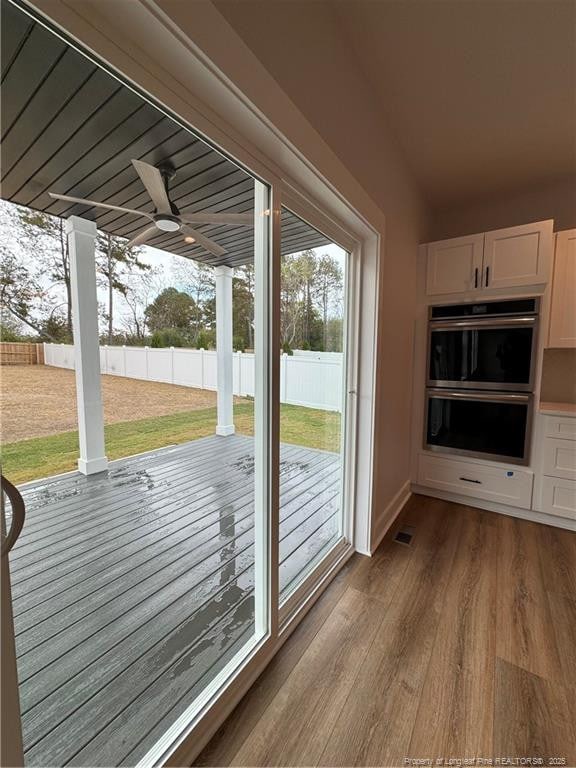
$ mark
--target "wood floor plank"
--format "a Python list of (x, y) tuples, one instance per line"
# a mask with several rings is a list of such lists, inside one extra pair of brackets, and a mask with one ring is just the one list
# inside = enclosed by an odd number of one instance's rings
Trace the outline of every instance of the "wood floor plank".
[(542, 527), (538, 524), (503, 515), (498, 518), (499, 529), (497, 610), (496, 614), (497, 634), (496, 652), (499, 657), (526, 670), (551, 681), (561, 682), (562, 676), (560, 661), (551, 627), (551, 618), (540, 567), (538, 540), (542, 534)]
[(375, 598), (388, 605), (391, 601), (397, 589), (402, 582), (407, 565), (412, 555), (412, 548), (393, 542), (394, 532), (404, 524), (415, 527), (421, 514), (418, 508), (426, 505), (424, 498), (420, 496), (414, 496), (409, 501), (393, 528), (384, 539), (372, 557), (362, 557), (350, 580), (350, 585), (367, 595)]
[(544, 586), (548, 592), (554, 592), (573, 599), (576, 595), (576, 532), (566, 530), (551, 526), (541, 526), (539, 530), (538, 541), (541, 568)]
[(214, 736), (195, 762), (196, 766), (225, 766), (231, 763), (240, 745), (244, 743), (296, 665), (302, 657), (334, 609), (347, 587), (349, 579), (362, 560), (369, 560), (359, 555), (354, 555), (332, 581), (326, 590), (318, 599), (283, 647), (282, 652), (277, 655)]
[(371, 765), (402, 765), (410, 739), (439, 620), (443, 597), (449, 578), (461, 523), (456, 506), (427, 500), (425, 513), (421, 515), (411, 557), (400, 588), (396, 592), (342, 711), (319, 761), (319, 765), (334, 766)]
[(559, 651), (569, 708), (573, 715), (574, 722), (576, 723), (576, 592), (572, 594), (572, 598), (566, 597), (558, 592), (547, 592), (551, 612), (553, 633), (556, 639), (556, 643)]
[[(382, 620), (382, 607), (380, 603), (349, 587), (255, 727), (233, 759), (234, 765), (314, 765), (320, 756), (354, 682)], [(310, 685), (311, 670), (314, 670), (314, 684)], [(278, 728), (281, 721), (290, 727)]]
[(498, 528), (483, 511), (462, 507), (462, 527), (443, 607), (408, 752), (409, 756), (436, 759), (448, 756), (487, 756), (492, 755), (494, 690), (494, 672), (496, 633), (495, 612), (497, 580), (496, 573)]
[(569, 710), (563, 685), (553, 683), (522, 668), (498, 658), (496, 662), (496, 672), (494, 730), (494, 754), (499, 757), (526, 758), (542, 758), (546, 766), (551, 758), (564, 758), (568, 767), (576, 764), (576, 748), (574, 732), (574, 710)]

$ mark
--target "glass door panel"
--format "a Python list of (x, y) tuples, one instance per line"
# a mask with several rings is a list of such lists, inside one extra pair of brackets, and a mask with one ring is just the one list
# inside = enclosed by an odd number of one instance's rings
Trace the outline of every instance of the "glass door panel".
[(280, 378), (280, 499), (279, 578), (280, 602), (284, 602), (343, 537), (344, 523), (343, 493), (345, 440), (346, 324), (346, 287), (349, 255), (346, 251), (284, 207), (281, 219), (280, 339), (281, 353)]
[[(26, 523), (9, 556), (24, 754), (26, 765), (134, 765), (168, 746), (218, 690), (270, 629), (268, 505), (269, 455), (267, 451), (270, 355), (266, 319), (269, 315), (269, 188), (15, 5), (3, 3), (3, 35), (14, 54), (3, 73), (8, 90), (25, 104), (13, 126), (15, 135), (39, 135), (49, 127), (55, 143), (50, 152), (41, 141), (23, 160), (30, 192), (16, 193), (25, 180), (6, 188), (0, 211), (9, 221), (3, 234), (15, 240), (14, 260), (37, 276), (34, 312), (67, 331), (66, 343), (47, 346), (46, 365), (15, 366), (10, 377), (2, 375), (3, 402), (9, 402), (11, 437), (4, 428), (3, 474), (17, 485), (26, 506)], [(63, 112), (45, 113), (46, 93), (59, 94), (66, 88)], [(127, 290), (142, 273), (158, 277), (144, 293)], [(65, 258), (70, 280), (55, 282), (53, 263)], [(71, 287), (71, 318), (50, 312), (67, 304)], [(31, 70), (40, 78), (21, 84), (16, 73)], [(105, 324), (97, 313), (99, 303), (108, 309)], [(237, 317), (247, 338), (235, 338)], [(143, 412), (156, 397), (159, 405), (152, 414)], [(46, 67), (33, 68), (41, 49)], [(61, 429), (64, 418), (73, 418), (74, 426)], [(37, 388), (47, 392), (40, 409)]]

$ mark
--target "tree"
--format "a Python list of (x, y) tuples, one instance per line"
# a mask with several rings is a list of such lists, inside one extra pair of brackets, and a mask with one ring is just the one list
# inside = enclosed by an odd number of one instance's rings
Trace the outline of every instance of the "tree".
[(317, 261), (314, 279), (314, 295), (320, 307), (322, 318), (323, 350), (328, 351), (328, 314), (331, 306), (338, 307), (341, 297), (343, 278), (341, 269), (336, 260), (327, 254), (322, 254)]
[(30, 335), (26, 335), (21, 332), (21, 324), (16, 321), (17, 320), (3, 311), (1, 318), (0, 327), (0, 341), (7, 342), (23, 342), (30, 341), (31, 339)]
[(282, 259), (281, 272), (280, 300), (281, 306), (281, 344), (292, 349), (298, 347), (300, 325), (303, 307), (301, 301), (301, 277), (296, 260), (291, 256), (287, 256)]
[[(61, 342), (62, 338), (56, 338), (51, 331), (50, 321), (59, 309), (58, 305), (52, 306), (46, 316), (46, 301), (36, 273), (25, 263), (22, 255), (12, 252), (9, 247), (1, 246), (0, 253), (0, 309), (4, 325), (10, 316), (35, 331), (44, 340)], [(66, 341), (70, 341), (70, 336), (66, 328)]]
[(137, 270), (144, 272), (150, 269), (150, 265), (140, 260), (141, 248), (129, 246), (127, 241), (122, 238), (116, 237), (108, 233), (101, 233), (97, 239), (97, 268), (104, 281), (107, 290), (108, 300), (106, 317), (107, 325), (108, 345), (112, 342), (114, 331), (114, 291), (119, 292), (125, 299), (128, 291), (128, 278)]
[(177, 329), (189, 336), (196, 313), (196, 305), (194, 301), (188, 294), (173, 287), (163, 290), (145, 310), (145, 318), (151, 332), (169, 329)]
[(156, 268), (151, 268), (145, 272), (128, 274), (125, 279), (125, 290), (122, 297), (130, 315), (124, 317), (122, 322), (127, 335), (138, 344), (142, 343), (146, 336), (147, 325), (145, 313), (152, 296), (160, 293), (158, 282), (161, 272)]
[(322, 335), (321, 320), (313, 300), (316, 292), (317, 258), (314, 251), (308, 250), (303, 252), (285, 256), (282, 261), (281, 272), (281, 345), (287, 344), (290, 348), (316, 349), (322, 347)]
[(186, 344), (186, 339), (180, 330), (169, 328), (163, 330), (155, 331), (152, 336), (150, 347), (156, 348), (175, 347), (184, 347)]
[(234, 344), (236, 349), (254, 349), (254, 266), (249, 264), (235, 269), (232, 286), (233, 302), (233, 326)]
[(20, 244), (29, 251), (33, 251), (36, 260), (46, 277), (63, 286), (65, 294), (65, 307), (66, 329), (70, 338), (72, 338), (72, 308), (70, 266), (69, 252), (64, 220), (60, 218), (45, 213), (22, 208), (18, 208)]
[(213, 321), (213, 312), (215, 296), (215, 279), (213, 267), (196, 261), (179, 257), (173, 257), (172, 274), (174, 282), (182, 290), (192, 297), (195, 303), (195, 314), (192, 322), (191, 335), (191, 341), (198, 346), (198, 334), (210, 327)]

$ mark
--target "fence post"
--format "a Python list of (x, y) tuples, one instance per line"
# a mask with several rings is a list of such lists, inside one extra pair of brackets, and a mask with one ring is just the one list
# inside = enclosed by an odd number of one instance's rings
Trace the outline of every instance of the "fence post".
[(170, 380), (171, 384), (174, 384), (174, 347), (172, 346), (168, 349), (170, 349)]
[(236, 395), (242, 395), (242, 351), (238, 350), (237, 354), (238, 362), (238, 385)]
[(287, 402), (288, 382), (288, 354), (284, 352), (282, 354), (281, 365), (282, 363), (281, 387), (280, 402)]

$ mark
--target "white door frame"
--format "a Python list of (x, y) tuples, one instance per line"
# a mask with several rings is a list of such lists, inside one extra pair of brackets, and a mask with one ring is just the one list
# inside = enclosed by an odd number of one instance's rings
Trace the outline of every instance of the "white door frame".
[[(357, 478), (353, 498), (356, 515), (353, 536), (355, 550), (370, 552), (378, 295), (385, 221), (381, 211), (279, 89), (270, 88), (270, 78), (210, 2), (195, 4), (194, 14), (188, 14), (189, 5), (171, 0), (117, 0), (109, 5), (98, 0), (22, 0), (42, 14), (51, 28), (59, 28), (78, 42), (79, 49), (95, 52), (94, 60), (124, 74), (120, 77), (167, 114), (237, 160), (272, 189), (272, 257), (268, 278), (273, 301), (267, 312), (268, 329), (279, 326), (280, 201), (292, 199), (291, 209), (299, 213), (297, 206), (306, 200), (305, 220), (314, 209), (314, 219), (327, 234), (337, 227), (341, 233), (333, 239), (352, 253), (359, 272), (354, 290), (360, 316), (357, 330), (359, 359), (356, 375)], [(304, 602), (280, 632), (277, 607), (277, 514), (273, 503), (269, 519), (268, 541), (270, 548), (268, 589), (271, 611), (268, 634), (242, 651), (242, 658), (232, 660), (195, 703), (196, 715), (182, 724), (179, 720), (141, 764), (189, 765), (276, 652), (352, 550), (335, 553)], [(285, 118), (294, 137), (299, 136), (309, 149), (310, 161), (295, 148), (213, 62), (208, 49), (231, 65), (229, 70), (249, 78), (249, 84), (260, 83), (268, 87), (270, 111)], [(269, 342), (270, 355), (267, 402), (271, 436), (269, 498), (278, 497), (278, 462), (273, 445), (278, 445), (279, 353), (277, 333)], [(204, 48), (192, 40), (185, 30), (192, 19), (195, 39), (203, 41)], [(331, 182), (316, 169), (324, 168)]]

